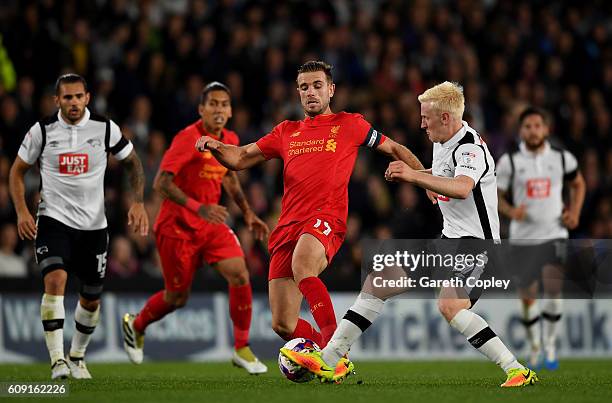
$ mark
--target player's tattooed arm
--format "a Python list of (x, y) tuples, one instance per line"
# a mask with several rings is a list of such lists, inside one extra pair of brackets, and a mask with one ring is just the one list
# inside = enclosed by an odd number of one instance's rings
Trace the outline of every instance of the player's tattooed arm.
[(134, 202), (128, 211), (128, 226), (132, 227), (134, 232), (138, 232), (142, 236), (148, 235), (149, 223), (148, 215), (144, 206), (144, 189), (145, 177), (143, 167), (141, 161), (133, 149), (131, 152), (122, 162), (128, 174), (129, 179), (134, 196)]
[(162, 171), (160, 170), (157, 174), (153, 186), (154, 190), (158, 192), (164, 199), (168, 199), (184, 207), (187, 201), (187, 197), (183, 191), (177, 186), (173, 183), (174, 173), (167, 171)]
[(398, 161), (402, 161), (408, 165), (411, 168), (415, 170), (423, 170), (424, 168), (423, 164), (420, 161), (408, 148), (396, 142), (389, 138), (388, 137), (385, 141), (376, 148), (377, 151), (388, 156), (393, 159)]
[(223, 178), (223, 186), (225, 190), (232, 198), (243, 212), (244, 220), (249, 230), (253, 232), (257, 240), (262, 240), (268, 236), (269, 232), (269, 228), (266, 223), (262, 220), (253, 212), (243, 191), (238, 177), (236, 172), (231, 171)]
[(173, 181), (174, 173), (160, 170), (157, 174), (153, 186), (154, 190), (158, 192), (162, 197), (187, 208), (211, 223), (220, 223), (224, 222), (228, 215), (227, 210), (224, 206), (214, 204), (204, 205), (186, 195)]
[(250, 206), (246, 197), (245, 196), (237, 174), (233, 171), (229, 171), (225, 176), (222, 183), (224, 189), (232, 198), (244, 214), (251, 210)]
[(143, 167), (141, 161), (133, 149), (130, 154), (126, 158), (122, 160), (123, 165), (127, 171), (132, 190), (134, 193), (135, 201), (142, 204), (144, 197), (144, 191), (145, 177)]

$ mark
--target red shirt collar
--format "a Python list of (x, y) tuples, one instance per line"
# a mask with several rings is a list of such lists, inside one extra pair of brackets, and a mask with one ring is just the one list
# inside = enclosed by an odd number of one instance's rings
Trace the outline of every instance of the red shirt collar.
[(325, 114), (320, 114), (313, 117), (306, 116), (303, 121), (303, 122), (308, 123), (314, 123), (327, 120), (333, 118), (336, 114), (332, 112), (333, 113)]

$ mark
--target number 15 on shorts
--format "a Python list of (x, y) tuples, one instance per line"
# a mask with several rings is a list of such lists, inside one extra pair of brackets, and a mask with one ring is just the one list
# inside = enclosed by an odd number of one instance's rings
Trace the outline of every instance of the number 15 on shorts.
[[(317, 220), (313, 227), (326, 236), (328, 236), (332, 230), (328, 222), (326, 221), (322, 221), (321, 219), (317, 219)], [(322, 231), (319, 229), (321, 226), (321, 224), (323, 224), (323, 227), (326, 229)]]

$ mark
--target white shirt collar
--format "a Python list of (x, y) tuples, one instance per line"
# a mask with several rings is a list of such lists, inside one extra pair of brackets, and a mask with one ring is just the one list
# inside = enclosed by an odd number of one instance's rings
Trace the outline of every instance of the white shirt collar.
[(455, 146), (463, 137), (466, 133), (468, 125), (466, 121), (462, 121), (462, 126), (450, 139), (445, 142), (441, 144), (443, 148), (449, 149)]
[(85, 112), (83, 118), (75, 125), (70, 124), (66, 122), (63, 118), (61, 114), (61, 110), (58, 110), (57, 114), (60, 125), (65, 128), (78, 127), (84, 127), (87, 123), (89, 121), (90, 115), (88, 108), (85, 108)]
[(540, 152), (536, 153), (528, 149), (524, 141), (521, 141), (519, 145), (519, 150), (524, 154), (531, 157), (535, 157), (539, 155), (543, 155), (549, 152), (549, 151), (551, 147), (549, 142), (545, 141), (543, 150)]

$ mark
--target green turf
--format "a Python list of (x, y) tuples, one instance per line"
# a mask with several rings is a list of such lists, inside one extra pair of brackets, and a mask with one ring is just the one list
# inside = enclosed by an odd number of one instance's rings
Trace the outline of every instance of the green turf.
[[(125, 364), (89, 364), (94, 379), (87, 381), (70, 381), (70, 396), (55, 399), (62, 402), (176, 402), (180, 403), (209, 402), (316, 403), (334, 401), (345, 403), (365, 402), (374, 403), (427, 402), (545, 402), (549, 403), (574, 402), (612, 402), (612, 360), (564, 360), (560, 370), (554, 372), (540, 371), (540, 382), (536, 386), (517, 389), (502, 389), (498, 386), (504, 379), (503, 373), (492, 364), (483, 361), (427, 362), (357, 363), (358, 374), (341, 385), (318, 384), (314, 382), (306, 384), (294, 384), (281, 377), (275, 363), (269, 362), (270, 372), (262, 376), (250, 376), (226, 363), (147, 363), (140, 366)], [(46, 364), (30, 365), (0, 365), (0, 381), (47, 381), (51, 371)], [(29, 401), (49, 399), (29, 398)]]

